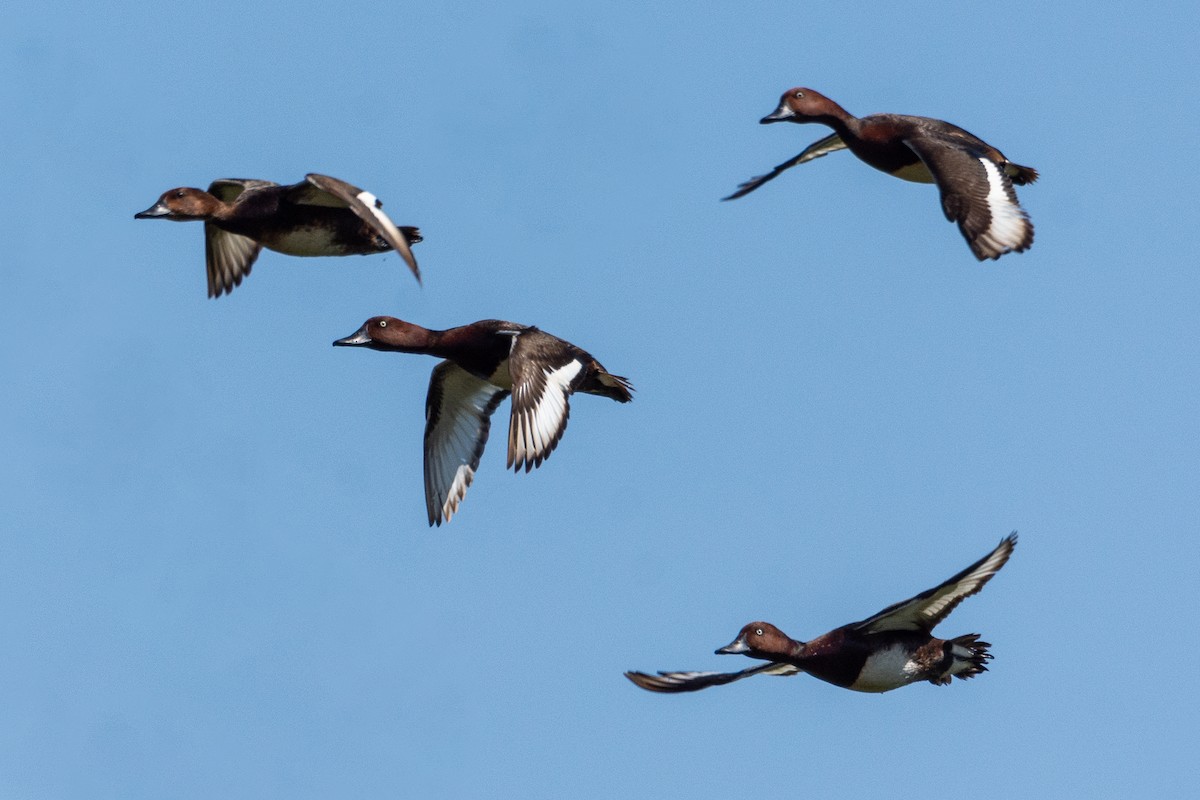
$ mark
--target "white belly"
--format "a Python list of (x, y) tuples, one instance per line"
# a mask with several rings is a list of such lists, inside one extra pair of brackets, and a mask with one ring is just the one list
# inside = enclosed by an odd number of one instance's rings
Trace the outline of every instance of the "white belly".
[(865, 692), (882, 692), (901, 687), (919, 679), (920, 667), (911, 657), (905, 647), (895, 646), (870, 656), (867, 660), (858, 678), (850, 688)]

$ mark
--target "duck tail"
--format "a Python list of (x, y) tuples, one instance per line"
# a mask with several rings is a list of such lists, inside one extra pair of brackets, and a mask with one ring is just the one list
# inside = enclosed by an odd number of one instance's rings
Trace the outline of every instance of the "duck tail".
[(945, 651), (950, 660), (949, 668), (940, 676), (930, 682), (939, 685), (948, 685), (953, 677), (965, 680), (987, 671), (986, 662), (994, 658), (987, 649), (991, 646), (988, 642), (979, 641), (980, 634), (968, 634), (945, 641)]
[(1039, 175), (1036, 169), (1008, 162), (1005, 166), (1005, 171), (1015, 185), (1025, 185), (1033, 183), (1038, 179)]
[(420, 228), (409, 226), (400, 226), (399, 229), (405, 237), (409, 244), (415, 244), (424, 241), (419, 229)]
[(628, 379), (608, 373), (598, 362), (593, 362), (587, 381), (580, 389), (585, 392), (605, 396), (622, 403), (630, 402), (633, 398), (631, 394), (634, 390)]

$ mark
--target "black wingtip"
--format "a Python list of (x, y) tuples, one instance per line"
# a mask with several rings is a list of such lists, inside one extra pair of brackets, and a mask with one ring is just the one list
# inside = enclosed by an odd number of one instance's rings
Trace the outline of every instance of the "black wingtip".
[(721, 198), (720, 202), (725, 202), (741, 198), (752, 191), (758, 186), (759, 177), (755, 177), (739, 185), (735, 191), (729, 195)]
[(652, 691), (662, 691), (653, 687), (646, 681), (653, 681), (653, 677), (644, 673), (635, 671), (626, 671), (623, 674), (629, 681), (640, 688)]
[(721, 199), (722, 202), (738, 199), (754, 191), (777, 176), (778, 172), (769, 173), (755, 176), (739, 184), (735, 191), (729, 195)]
[(647, 691), (666, 694), (675, 694), (691, 690), (687, 687), (683, 687), (664, 681), (662, 677), (669, 673), (661, 672), (656, 676), (636, 671), (627, 671), (623, 675), (638, 687)]

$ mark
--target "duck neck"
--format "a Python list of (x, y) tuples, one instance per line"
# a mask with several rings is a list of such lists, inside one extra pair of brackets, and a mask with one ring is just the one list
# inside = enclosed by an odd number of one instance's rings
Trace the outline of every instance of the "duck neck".
[(844, 140), (857, 138), (861, 125), (860, 120), (832, 101), (828, 101), (828, 105), (825, 112), (814, 118), (814, 120), (830, 127)]
[(478, 346), (478, 340), (470, 336), (469, 325), (445, 330), (425, 330), (426, 337), (420, 352), (455, 361), (461, 360), (464, 356), (476, 350)]
[(445, 342), (447, 331), (418, 328), (412, 337), (412, 343), (404, 348), (407, 352), (426, 354), (441, 358), (449, 358), (454, 348)]
[(257, 220), (243, 218), (237, 211), (235, 203), (224, 201), (213, 195), (209, 194), (211, 201), (205, 215), (202, 219), (215, 224), (220, 228), (228, 232), (253, 238), (257, 230), (255, 224)]
[(374, 349), (414, 354), (426, 354), (444, 358), (448, 355), (441, 341), (444, 331), (431, 330), (405, 322), (396, 322), (381, 335), (374, 339), (372, 346)]

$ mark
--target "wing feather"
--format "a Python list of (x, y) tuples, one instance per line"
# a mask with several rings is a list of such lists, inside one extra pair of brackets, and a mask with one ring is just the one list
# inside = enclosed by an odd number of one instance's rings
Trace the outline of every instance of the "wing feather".
[(798, 165), (811, 161), (847, 147), (844, 141), (835, 133), (820, 140), (811, 145), (795, 157), (776, 166), (771, 172), (751, 178), (739, 185), (734, 193), (722, 199), (726, 201), (739, 198), (755, 190), (764, 184), (774, 179), (787, 170)]
[(489, 435), (491, 415), (508, 392), (469, 373), (450, 361), (444, 361), (433, 370), (426, 403), (427, 422), (425, 436), (424, 477), (429, 525), (439, 525), (450, 520), (463, 499), (477, 469)]
[(709, 672), (659, 672), (655, 675), (634, 671), (624, 673), (627, 678), (636, 685), (649, 691), (664, 693), (678, 693), (696, 691), (713, 686), (726, 684), (759, 674), (785, 676), (798, 674), (801, 670), (792, 664), (769, 662), (740, 671), (731, 673)]
[(884, 631), (918, 631), (930, 633), (934, 627), (944, 619), (966, 598), (979, 592), (988, 581), (1001, 569), (1011, 556), (1017, 540), (1017, 533), (1013, 533), (1001, 540), (998, 546), (989, 554), (936, 587), (921, 593), (914, 597), (888, 607), (869, 618), (851, 626), (855, 630), (866, 633), (874, 633)]
[(337, 178), (313, 173), (306, 175), (305, 181), (291, 187), (288, 196), (290, 201), (300, 204), (348, 208), (380, 234), (403, 259), (418, 281), (421, 282), (421, 274), (407, 238), (382, 210), (382, 203), (372, 194)]
[(523, 467), (526, 472), (541, 465), (561, 440), (569, 419), (569, 397), (586, 377), (586, 364), (592, 360), (583, 351), (541, 331), (529, 330), (517, 337), (509, 359), (509, 371), (512, 379), (513, 399), (509, 433), (508, 466), (518, 471)]
[(256, 179), (234, 179), (224, 178), (214, 180), (207, 189), (208, 193), (213, 195), (223, 202), (227, 203), (232, 202), (240, 196), (243, 192), (278, 186), (275, 182)]
[(205, 222), (206, 256), (206, 265), (208, 285), (208, 296), (213, 298), (218, 297), (223, 293), (230, 293), (249, 273), (262, 248), (260, 244), (252, 239), (223, 230), (211, 222)]
[(933, 176), (940, 192), (943, 210), (948, 220), (956, 222), (973, 253), (979, 260), (996, 259), (1005, 253), (1025, 251), (1033, 244), (1034, 229), (1027, 213), (1020, 207), (1010, 175), (980, 148), (965, 148), (960, 140), (944, 141), (936, 137), (926, 136), (905, 140), (905, 144), (919, 156)]

